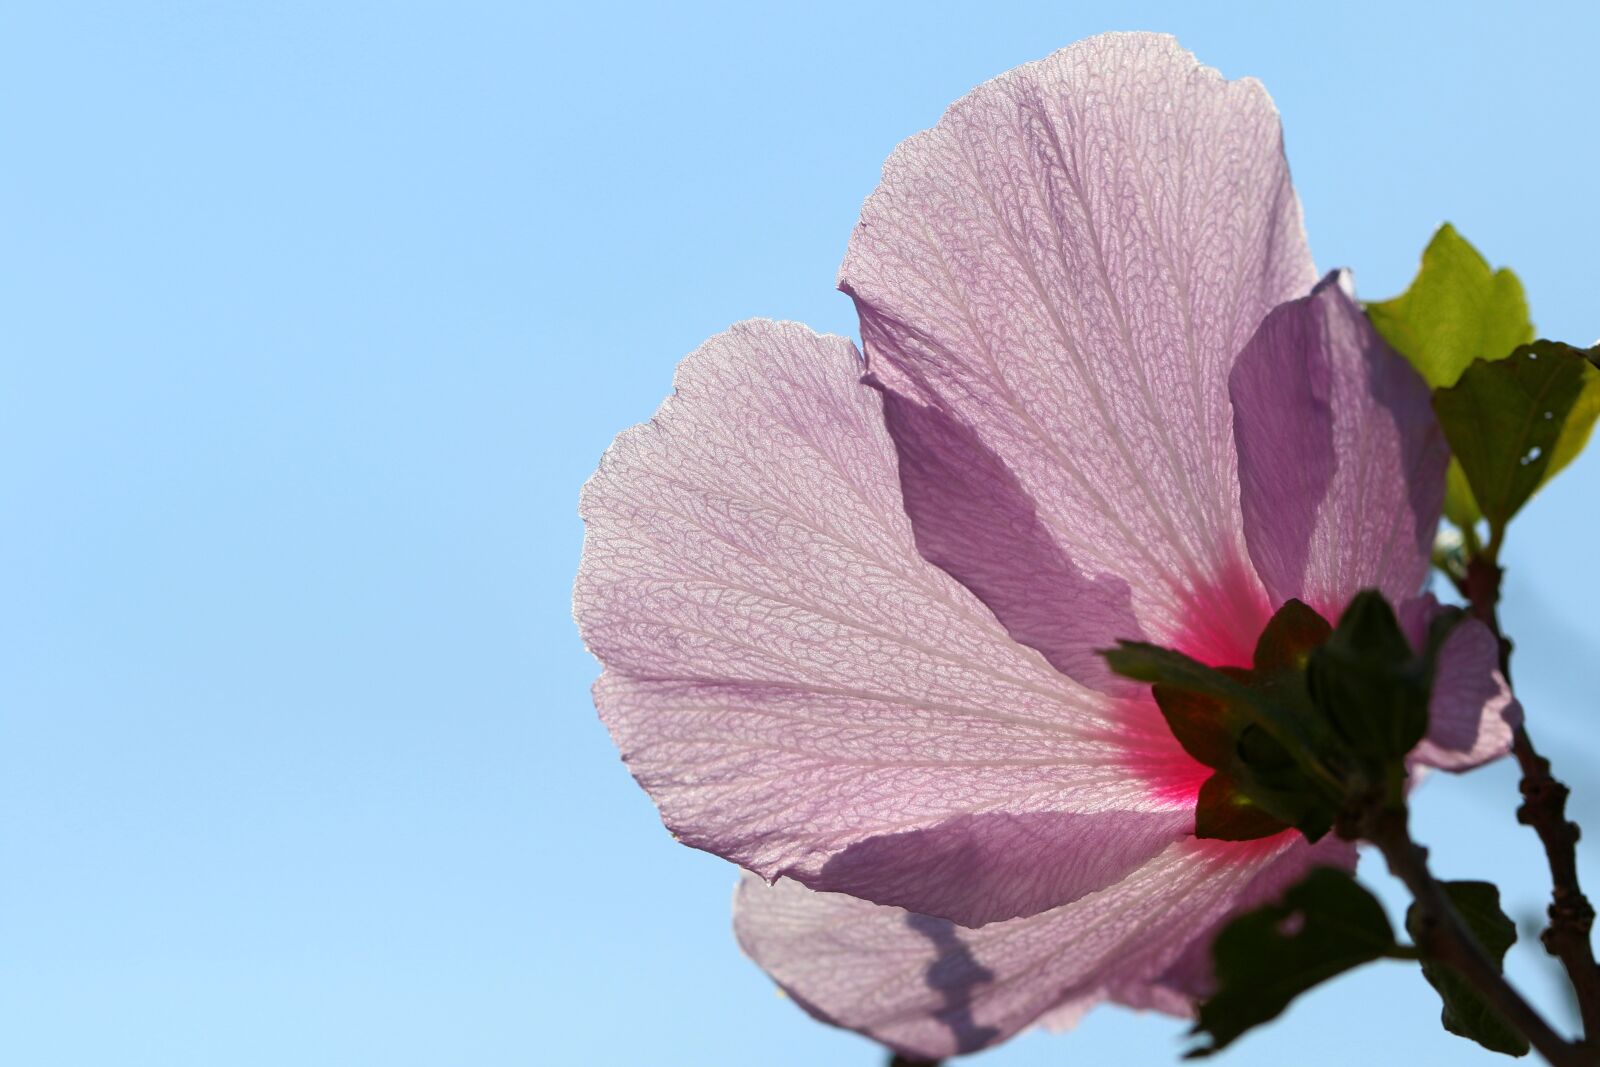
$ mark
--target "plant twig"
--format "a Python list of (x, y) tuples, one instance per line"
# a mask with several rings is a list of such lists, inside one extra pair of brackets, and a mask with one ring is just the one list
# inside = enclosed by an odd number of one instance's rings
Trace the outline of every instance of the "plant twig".
[(1405, 884), (1416, 902), (1420, 921), (1414, 935), (1420, 953), (1454, 969), (1485, 999), (1506, 1022), (1521, 1032), (1553, 1067), (1595, 1067), (1596, 1055), (1584, 1045), (1570, 1042), (1554, 1031), (1539, 1013), (1511, 985), (1483, 951), (1428, 868), (1426, 850), (1410, 839), (1406, 808), (1384, 807), (1377, 808), (1362, 821), (1361, 834), (1380, 849), (1391, 872)]
[[(1524, 724), (1513, 732), (1513, 753), (1522, 772), (1520, 790), (1523, 800), (1517, 811), (1518, 821), (1535, 829), (1545, 850), (1552, 877), (1552, 899), (1548, 909), (1549, 925), (1540, 938), (1547, 951), (1560, 960), (1568, 975), (1577, 1000), (1586, 1038), (1592, 1043), (1600, 1039), (1600, 974), (1590, 938), (1596, 912), (1580, 887), (1575, 848), (1582, 832), (1576, 823), (1565, 817), (1569, 788), (1552, 775), (1549, 760), (1539, 755)], [(1501, 631), (1497, 613), (1503, 570), (1491, 555), (1478, 555), (1469, 560), (1465, 580), (1457, 585), (1470, 604), (1473, 615), (1487, 626), (1499, 641), (1501, 670), (1509, 684), (1512, 643)]]

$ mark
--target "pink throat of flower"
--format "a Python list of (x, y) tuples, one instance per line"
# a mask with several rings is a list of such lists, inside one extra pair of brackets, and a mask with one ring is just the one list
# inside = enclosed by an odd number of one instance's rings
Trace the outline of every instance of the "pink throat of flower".
[[(1194, 582), (1187, 597), (1182, 621), (1173, 634), (1151, 635), (1151, 640), (1184, 653), (1209, 666), (1250, 667), (1257, 639), (1272, 614), (1272, 607), (1251, 566), (1235, 558), (1214, 571), (1211, 576)], [(1149, 787), (1156, 799), (1174, 806), (1193, 807), (1211, 770), (1186, 753), (1168, 727), (1148, 687), (1142, 687), (1137, 694), (1118, 698), (1117, 716), (1119, 739), (1127, 755), (1127, 769)]]

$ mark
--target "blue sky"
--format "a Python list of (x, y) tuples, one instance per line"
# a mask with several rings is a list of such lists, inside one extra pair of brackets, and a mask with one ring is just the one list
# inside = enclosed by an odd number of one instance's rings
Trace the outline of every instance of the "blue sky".
[[(854, 334), (850, 306), (831, 283), (857, 210), (890, 149), (978, 81), (1104, 28), (1167, 29), (1229, 76), (1258, 75), (1278, 100), (1319, 266), (1352, 265), (1365, 296), (1398, 292), (1434, 226), (1445, 219), (1525, 279), (1542, 333), (1586, 344), (1600, 335), (1592, 250), (1600, 245), (1592, 51), (1600, 10), (1585, 4), (1505, 5), (947, 4), (8, 4), (0, 26), (0, 628), (0, 1060), (21, 1065), (877, 1065), (869, 1045), (808, 1021), (739, 956), (726, 927), (732, 868), (671, 843), (596, 722), (586, 690), (596, 670), (569, 622), (569, 589), (581, 542), (575, 494), (611, 436), (655, 409), (682, 354), (735, 320), (769, 315)], [(1520, 688), (1541, 743), (1581, 786), (1576, 810), (1600, 824), (1600, 753), (1588, 722), (1600, 684), (1592, 552), (1600, 460), (1588, 456), (1547, 491), (1514, 530), (1508, 607)], [(1339, 981), (1228, 1053), (1227, 1063), (1488, 1062), (1437, 1028), (1434, 996), (1414, 972), (1387, 964)], [(1499, 878), (1514, 910), (1537, 911), (1543, 884), (1535, 841), (1511, 821), (1514, 777), (1502, 768), (1426, 787), (1419, 822), (1444, 874)], [(1182, 1024), (1105, 1010), (1069, 1037), (1028, 1036), (977, 1063), (1171, 1063)], [(1513, 968), (1544, 996), (1542, 957), (1521, 946)]]

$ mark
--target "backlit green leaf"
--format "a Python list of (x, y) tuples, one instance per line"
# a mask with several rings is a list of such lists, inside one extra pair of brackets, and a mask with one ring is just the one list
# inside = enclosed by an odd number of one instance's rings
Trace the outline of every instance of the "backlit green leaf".
[(1447, 470), (1446, 490), (1443, 508), (1444, 516), (1459, 528), (1470, 529), (1483, 517), (1458, 459), (1452, 457)]
[(1438, 230), (1423, 253), (1419, 272), (1406, 292), (1390, 300), (1366, 305), (1370, 320), (1386, 341), (1414, 365), (1432, 389), (1453, 385), (1470, 364), (1479, 359), (1501, 360), (1519, 345), (1533, 341), (1534, 331), (1521, 283), (1509, 269), (1492, 270), (1484, 257), (1447, 222)]

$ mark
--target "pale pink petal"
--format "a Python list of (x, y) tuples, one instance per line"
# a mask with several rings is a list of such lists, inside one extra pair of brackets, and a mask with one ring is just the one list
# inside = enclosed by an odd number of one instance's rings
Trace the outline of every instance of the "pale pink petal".
[(1196, 942), (1233, 911), (1260, 874), (1309, 849), (1302, 840), (1286, 836), (1252, 846), (1188, 840), (1175, 844), (1120, 883), (1049, 912), (969, 930), (939, 919), (866, 903), (846, 895), (815, 893), (786, 880), (770, 886), (747, 876), (735, 897), (735, 929), (743, 948), (806, 1010), (823, 1021), (862, 1032), (908, 1055), (933, 1059), (987, 1047), (1046, 1017), (1053, 1026), (1068, 1022), (1105, 996), (1133, 999), (1140, 988), (1156, 981)]
[(1105, 1001), (1106, 997), (1102, 992), (1097, 991), (1075, 997), (1050, 1009), (1038, 1018), (1036, 1024), (1053, 1033), (1062, 1033), (1074, 1029), (1092, 1009)]
[[(1510, 752), (1513, 730), (1522, 722), (1522, 710), (1499, 667), (1499, 642), (1485, 624), (1471, 617), (1459, 621), (1441, 648), (1435, 667), (1428, 734), (1411, 755), (1415, 762), (1453, 772), (1466, 771)], [(1415, 647), (1422, 648), (1429, 621), (1443, 609), (1430, 593), (1402, 604), (1399, 612), (1402, 625)]]
[(595, 688), (597, 706), (635, 776), (656, 800), (669, 827), (686, 843), (725, 856), (769, 878), (780, 875), (942, 914), (969, 925), (1043, 910), (1115, 882), (1193, 825), (1190, 805), (1160, 796), (1129, 771), (1116, 702), (1075, 684), (1013, 640), (971, 593), (918, 555), (901, 501), (893, 447), (883, 426), (880, 394), (860, 384), (860, 362), (851, 344), (792, 325), (755, 322), (712, 339), (679, 367), (674, 395), (651, 422), (622, 434), (585, 490), (582, 511), (588, 528), (574, 606), (586, 642), (607, 669)]
[(1071, 1030), (1093, 1006), (1107, 999), (1126, 1007), (1185, 1017), (1192, 1015), (1198, 1001), (1215, 990), (1210, 945), (1221, 928), (1239, 913), (1275, 901), (1314, 866), (1330, 866), (1353, 873), (1357, 860), (1356, 846), (1329, 835), (1314, 845), (1295, 844), (1264, 865), (1235, 897), (1227, 913), (1214, 919), (1209, 928), (1191, 937), (1180, 955), (1156, 977), (1130, 980), (1122, 979), (1089, 994), (1074, 993), (1039, 1019), (1040, 1024), (1053, 1031)]
[(1134, 615), (1130, 583), (1110, 574), (1091, 579), (1073, 564), (1038, 515), (1034, 501), (1005, 464), (969, 428), (936, 407), (919, 403), (884, 389), (884, 416), (896, 445), (905, 504), (921, 555), (956, 577), (994, 610), (1013, 638), (1040, 651), (1055, 668), (1083, 683), (1110, 692), (1126, 693), (1132, 687), (1112, 674), (1098, 650), (1113, 645), (1116, 640), (1141, 638), (1142, 630)]
[(1329, 834), (1314, 845), (1302, 845), (1286, 850), (1275, 860), (1263, 868), (1237, 896), (1231, 913), (1214, 921), (1210, 929), (1195, 939), (1173, 963), (1153, 981), (1143, 984), (1124, 984), (1114, 992), (1114, 999), (1127, 1006), (1186, 1016), (1192, 1012), (1196, 1001), (1211, 994), (1214, 989), (1214, 974), (1210, 950), (1212, 940), (1235, 914), (1276, 901), (1314, 867), (1323, 865), (1354, 873), (1358, 858), (1356, 845)]
[(1334, 273), (1317, 286), (1312, 295), (1275, 308), (1240, 354), (1229, 380), (1240, 472), (1241, 500), (1250, 555), (1275, 604), (1296, 596), (1333, 619), (1361, 588), (1378, 588), (1396, 604), (1418, 593), (1428, 573), (1430, 549), (1441, 511), (1448, 451), (1431, 406), (1428, 387), (1407, 361), (1387, 346), (1346, 291), (1347, 276)]
[(1118, 882), (1193, 827), (1193, 813), (1181, 808), (1169, 811), (1107, 811), (1092, 813), (993, 813), (955, 816), (930, 829), (878, 836), (851, 846), (829, 860), (814, 885), (875, 901), (892, 901), (913, 911), (952, 918), (968, 926), (1034, 914)]
[[(878, 386), (904, 401), (890, 409), (913, 519), (925, 552), (977, 592), (1019, 639), (1043, 651), (1057, 667), (1093, 685), (1104, 682), (1083, 650), (1142, 633), (1161, 643), (1177, 641), (1198, 615), (1230, 629), (1228, 644), (1249, 648), (1264, 619), (1245, 557), (1225, 379), (1234, 358), (1270, 307), (1306, 292), (1315, 278), (1283, 154), (1277, 113), (1258, 82), (1227, 82), (1164, 35), (1112, 34), (1087, 40), (988, 82), (951, 107), (936, 127), (903, 143), (892, 155), (851, 239), (839, 284), (857, 301), (868, 362)], [(980, 463), (956, 459), (957, 451), (982, 455)]]

